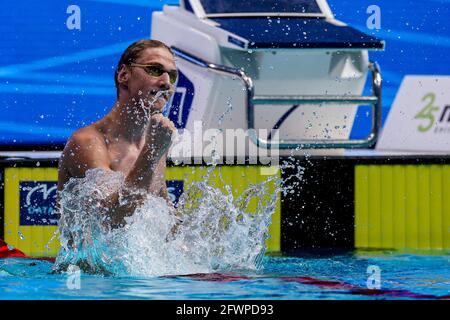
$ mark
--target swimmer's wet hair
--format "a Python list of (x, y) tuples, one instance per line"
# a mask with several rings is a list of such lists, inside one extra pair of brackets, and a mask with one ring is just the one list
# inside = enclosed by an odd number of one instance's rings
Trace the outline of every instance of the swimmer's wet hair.
[(118, 63), (116, 68), (114, 77), (117, 95), (117, 99), (119, 96), (118, 75), (119, 70), (123, 64), (128, 65), (131, 63), (136, 61), (144, 50), (150, 48), (165, 48), (173, 55), (172, 49), (162, 42), (157, 40), (147, 39), (142, 39), (131, 44), (123, 53)]

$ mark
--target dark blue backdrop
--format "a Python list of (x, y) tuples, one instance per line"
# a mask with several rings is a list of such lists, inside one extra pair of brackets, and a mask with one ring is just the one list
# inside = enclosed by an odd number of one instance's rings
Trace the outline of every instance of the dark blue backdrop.
[[(176, 4), (178, 0), (49, 0), (29, 1), (3, 2), (0, 14), (0, 32), (2, 39), (0, 46), (0, 148), (7, 146), (36, 145), (55, 143), (63, 144), (74, 130), (100, 118), (111, 108), (115, 98), (113, 75), (118, 58), (126, 46), (137, 39), (150, 36), (152, 10), (160, 10), (165, 3)], [(373, 53), (370, 58), (380, 63), (384, 77), (384, 119), (405, 74), (450, 74), (450, 0), (407, 1), (377, 0), (330, 0), (329, 3), (337, 18), (367, 33), (375, 35), (386, 40), (386, 51)], [(374, 32), (366, 28), (367, 7), (374, 4), (381, 8), (381, 29)], [(81, 8), (81, 30), (69, 30), (66, 26), (66, 21), (70, 14), (66, 13), (68, 6), (75, 4)], [(366, 114), (367, 108), (361, 107), (352, 133), (353, 138), (364, 136), (370, 123)]]

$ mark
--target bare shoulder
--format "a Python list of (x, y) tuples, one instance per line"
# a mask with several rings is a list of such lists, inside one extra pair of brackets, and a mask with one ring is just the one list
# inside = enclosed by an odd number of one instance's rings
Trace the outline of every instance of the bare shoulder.
[(87, 149), (97, 149), (106, 148), (105, 141), (103, 136), (93, 125), (81, 128), (75, 131), (69, 139), (66, 146), (67, 150), (81, 150), (83, 151)]
[(110, 160), (103, 135), (93, 126), (86, 126), (88, 127), (81, 128), (74, 132), (67, 142), (59, 161), (59, 166), (58, 189), (62, 188), (62, 185), (71, 177), (84, 177), (87, 170), (97, 168), (109, 169)]

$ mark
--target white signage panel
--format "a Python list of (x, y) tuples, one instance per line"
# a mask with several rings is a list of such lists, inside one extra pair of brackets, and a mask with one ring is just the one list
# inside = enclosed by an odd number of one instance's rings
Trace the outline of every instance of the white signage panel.
[(406, 76), (403, 80), (387, 119), (376, 147), (377, 150), (395, 151), (426, 152), (446, 152), (450, 153), (450, 77), (444, 76)]

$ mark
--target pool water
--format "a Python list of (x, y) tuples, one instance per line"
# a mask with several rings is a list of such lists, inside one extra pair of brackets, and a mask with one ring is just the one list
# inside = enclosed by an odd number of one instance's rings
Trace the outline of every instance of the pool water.
[[(78, 281), (73, 278), (77, 274), (51, 274), (53, 262), (18, 258), (0, 259), (0, 299), (185, 299), (347, 299), (450, 299), (450, 258), (447, 251), (430, 254), (384, 252), (350, 252), (338, 254), (312, 254), (300, 253), (295, 256), (266, 256), (263, 261), (264, 268), (260, 271), (235, 271), (224, 274), (204, 274), (162, 277), (115, 277), (81, 274)], [(375, 275), (369, 272), (377, 270)]]

